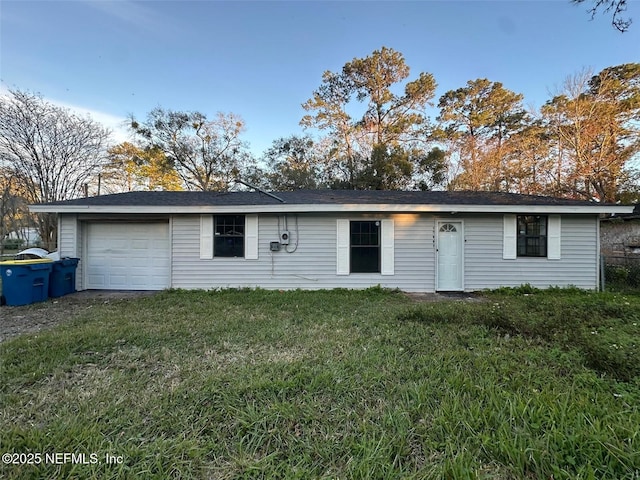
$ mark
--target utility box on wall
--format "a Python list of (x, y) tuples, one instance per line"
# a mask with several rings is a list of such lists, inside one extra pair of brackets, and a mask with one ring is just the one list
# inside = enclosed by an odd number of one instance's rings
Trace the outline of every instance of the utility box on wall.
[(275, 252), (280, 251), (281, 247), (281, 243), (276, 241), (277, 242), (270, 242), (270, 251)]

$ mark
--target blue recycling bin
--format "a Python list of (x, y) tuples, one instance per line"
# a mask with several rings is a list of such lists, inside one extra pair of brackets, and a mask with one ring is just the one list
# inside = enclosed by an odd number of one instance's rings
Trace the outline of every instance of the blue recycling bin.
[(2, 278), (2, 293), (5, 299), (7, 305), (12, 306), (26, 305), (37, 302), (46, 300), (48, 297), (49, 285), (49, 279), (52, 268), (52, 261), (49, 259), (38, 259), (36, 260), (17, 260), (4, 262), (0, 263), (0, 274)]
[(50, 298), (55, 298), (76, 292), (76, 270), (79, 260), (78, 258), (65, 258), (60, 260), (53, 262), (49, 282), (49, 289), (48, 293)]

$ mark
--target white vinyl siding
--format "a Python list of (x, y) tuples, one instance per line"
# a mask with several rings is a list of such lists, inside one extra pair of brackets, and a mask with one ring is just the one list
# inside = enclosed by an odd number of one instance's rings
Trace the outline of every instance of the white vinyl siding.
[[(335, 215), (310, 214), (298, 215), (297, 236), (290, 217), (289, 225), (293, 239), (298, 239), (297, 248), (294, 253), (287, 253), (284, 248), (277, 252), (270, 252), (270, 242), (279, 240), (278, 216), (265, 214), (258, 217), (258, 260), (251, 261), (241, 258), (226, 258), (204, 261), (199, 259), (199, 215), (175, 215), (172, 239), (173, 288), (197, 288), (256, 287), (285, 289), (362, 288), (378, 285), (387, 288), (398, 288), (408, 291), (432, 291), (434, 287), (434, 273), (433, 222), (430, 217), (414, 214), (388, 215), (352, 215), (339, 218), (346, 227), (346, 275), (338, 275), (338, 223)], [(383, 275), (377, 273), (348, 274), (349, 220), (393, 220), (395, 236), (393, 266), (395, 275)]]
[(79, 227), (76, 214), (70, 215), (62, 215), (59, 217), (58, 228), (58, 251), (60, 254), (61, 258), (66, 257), (71, 257), (76, 258), (78, 255), (78, 249)]
[(478, 215), (465, 217), (465, 289), (470, 291), (508, 286), (515, 287), (528, 283), (535, 287), (542, 288), (553, 286), (576, 286), (580, 288), (595, 289), (597, 285), (597, 260), (599, 255), (597, 245), (597, 217), (593, 215), (562, 215), (562, 220), (559, 224), (560, 229), (559, 242), (562, 255), (560, 260), (551, 260), (546, 257), (519, 257), (515, 260), (504, 260), (503, 235), (497, 235), (504, 223), (502, 216)]
[[(58, 221), (58, 251), (61, 258), (67, 257), (74, 258), (82, 258), (82, 250), (81, 246), (82, 232), (81, 223), (79, 222), (76, 214), (68, 214), (66, 215), (60, 215)], [(83, 277), (84, 262), (80, 261), (76, 268), (76, 289), (79, 290), (83, 289), (82, 281)]]
[[(376, 285), (412, 292), (434, 292), (436, 276), (435, 227), (438, 220), (446, 220), (447, 216), (428, 214), (316, 214), (291, 215), (297, 219), (296, 227), (290, 229), (298, 248), (270, 252), (270, 242), (279, 240), (278, 214), (261, 214), (248, 221), (246, 252), (251, 257), (252, 241), (248, 238), (250, 229), (256, 228), (255, 245), (257, 259), (231, 258), (201, 259), (201, 214), (173, 215), (169, 224), (169, 243), (171, 251), (166, 257), (171, 263), (169, 286), (177, 288), (198, 288), (257, 287), (279, 289), (365, 288)], [(504, 214), (459, 214), (450, 218), (464, 221), (464, 289), (469, 291), (506, 286), (517, 286), (527, 283), (540, 288), (571, 285), (591, 289), (597, 287), (598, 244), (597, 215), (561, 215), (561, 221), (550, 220), (550, 225), (557, 224), (560, 259), (528, 258), (504, 259)], [(383, 262), (384, 272), (392, 264), (393, 275), (374, 273), (348, 274), (349, 220), (388, 220), (393, 222), (393, 263)], [(60, 214), (59, 244), (61, 255), (80, 257), (79, 272), (85, 265), (84, 245), (89, 223), (73, 214)], [(346, 226), (346, 274), (339, 275), (339, 230), (341, 224)], [(381, 257), (390, 256), (389, 238), (383, 239), (390, 229), (384, 228)], [(82, 276), (78, 276), (77, 287), (83, 290)], [(133, 222), (130, 218), (123, 215), (123, 220)], [(204, 215), (213, 221), (213, 215)], [(550, 255), (555, 247), (550, 246)]]

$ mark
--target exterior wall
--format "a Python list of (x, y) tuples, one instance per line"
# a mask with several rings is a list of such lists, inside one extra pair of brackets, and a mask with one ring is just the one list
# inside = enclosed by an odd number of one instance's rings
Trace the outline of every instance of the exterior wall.
[[(430, 291), (434, 290), (433, 243), (433, 220), (417, 215), (376, 215), (362, 216), (298, 215), (298, 227), (295, 226), (295, 216), (288, 215), (288, 229), (291, 233), (292, 242), (288, 247), (289, 252), (293, 250), (299, 233), (297, 249), (291, 253), (284, 251), (270, 252), (270, 242), (279, 240), (278, 217), (274, 215), (260, 215), (258, 231), (258, 261), (234, 258), (214, 258), (206, 261), (199, 258), (199, 216), (175, 216), (173, 220), (172, 241), (172, 288), (197, 288), (256, 287), (284, 289), (361, 288), (377, 285), (409, 291)], [(336, 275), (336, 222), (336, 218), (365, 219), (394, 219), (395, 241), (395, 275), (365, 274)], [(283, 230), (284, 219), (280, 216), (280, 226)]]
[[(437, 220), (462, 220), (464, 224), (464, 289), (470, 291), (529, 283), (535, 287), (564, 286), (574, 285), (581, 288), (596, 289), (598, 284), (598, 220), (596, 215), (561, 215), (561, 259), (532, 258), (503, 259), (503, 214), (453, 215), (411, 214), (359, 214), (338, 216), (325, 214), (303, 214), (295, 215), (289, 215), (287, 228), (291, 233), (292, 241), (286, 251), (270, 252), (270, 242), (279, 240), (279, 229), (284, 230), (284, 216), (258, 215), (258, 259), (226, 258), (200, 259), (200, 215), (174, 215), (170, 223), (171, 259), (171, 288), (203, 289), (237, 287), (257, 287), (279, 289), (365, 288), (373, 285), (417, 292), (435, 292), (435, 225)], [(337, 224), (336, 218), (357, 219), (393, 219), (395, 236), (394, 275), (368, 274), (337, 275)], [(87, 225), (75, 215), (62, 214), (59, 225), (59, 249), (62, 256), (80, 257), (76, 289), (82, 290), (83, 240)]]
[[(435, 292), (435, 223), (437, 219), (463, 220), (464, 224), (464, 284), (467, 291), (495, 288), (502, 286), (517, 286), (527, 283), (539, 288), (574, 285), (581, 288), (596, 289), (598, 284), (597, 216), (563, 215), (561, 227), (561, 260), (551, 260), (544, 258), (518, 258), (514, 260), (503, 260), (503, 215), (440, 216), (408, 214), (383, 216), (379, 215), (361, 216), (300, 215), (298, 221), (300, 236), (298, 248), (294, 253), (269, 252), (269, 242), (279, 239), (277, 217), (263, 215), (259, 216), (259, 260), (219, 258), (204, 260), (199, 259), (199, 216), (180, 216), (174, 218), (172, 235), (173, 255), (173, 288), (190, 288), (256, 287), (289, 289), (352, 288), (364, 288), (375, 285), (407, 291)], [(365, 218), (393, 218), (395, 226), (395, 275), (365, 274), (336, 275), (336, 218), (360, 219)], [(295, 233), (290, 215), (288, 229)]]
[[(58, 251), (61, 258), (65, 257), (78, 258), (82, 259), (82, 240), (83, 231), (81, 222), (78, 221), (77, 215), (73, 214), (60, 214), (58, 226)], [(76, 270), (76, 290), (83, 290), (84, 286), (82, 285), (83, 273), (83, 263), (81, 259)]]
[(608, 256), (631, 256), (636, 257), (640, 256), (640, 218), (636, 218), (625, 220), (609, 220), (600, 222), (600, 237), (602, 254)]
[(465, 226), (465, 288), (470, 291), (508, 286), (514, 287), (527, 283), (539, 288), (546, 288), (552, 286), (574, 286), (587, 289), (596, 289), (598, 284), (598, 265), (599, 257), (597, 240), (598, 236), (597, 230), (598, 220), (596, 216), (562, 215), (561, 220), (561, 257), (558, 261), (541, 258), (522, 257), (511, 260), (504, 260), (502, 247), (503, 227), (502, 215), (466, 217)]

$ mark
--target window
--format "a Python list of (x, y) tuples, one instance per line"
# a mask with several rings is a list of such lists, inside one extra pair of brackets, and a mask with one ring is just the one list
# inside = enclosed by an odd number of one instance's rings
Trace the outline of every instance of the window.
[(519, 215), (517, 218), (517, 256), (532, 257), (547, 257), (547, 217), (539, 215)]
[(214, 257), (244, 257), (245, 231), (245, 215), (216, 215), (214, 218)]
[(350, 221), (350, 271), (353, 273), (380, 273), (380, 221)]

